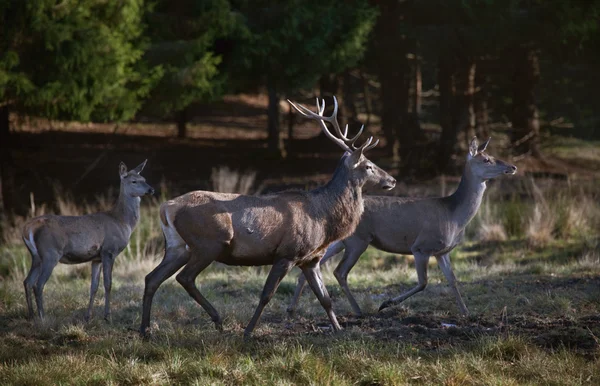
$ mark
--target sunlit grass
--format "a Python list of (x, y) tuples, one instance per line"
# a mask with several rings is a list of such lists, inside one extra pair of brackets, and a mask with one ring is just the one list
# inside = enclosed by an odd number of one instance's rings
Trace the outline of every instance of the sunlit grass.
[[(104, 300), (102, 283), (96, 297), (93, 319), (86, 324), (83, 320), (88, 301), (90, 281), (90, 264), (57, 267), (45, 288), (46, 321), (27, 321), (22, 282), (29, 269), (30, 256), (18, 236), (0, 246), (0, 384), (281, 384), (368, 385), (439, 384), (455, 385), (510, 384), (597, 384), (600, 378), (600, 252), (598, 248), (598, 201), (594, 192), (567, 194), (570, 190), (541, 190), (549, 209), (557, 212), (551, 237), (542, 243), (532, 243), (527, 230), (535, 197), (500, 197), (492, 190), (482, 210), (467, 232), (467, 239), (451, 256), (459, 287), (472, 316), (460, 317), (453, 295), (433, 258), (429, 264), (429, 287), (400, 305), (382, 313), (376, 312), (381, 302), (414, 286), (417, 280), (413, 257), (396, 255), (369, 248), (348, 277), (349, 285), (366, 315), (362, 318), (355, 317), (332, 272), (340, 257), (336, 257), (322, 272), (344, 331), (332, 335), (325, 312), (309, 289), (305, 290), (294, 319), (288, 318), (285, 311), (295, 287), (296, 268), (286, 277), (264, 313), (251, 341), (243, 341), (243, 330), (254, 312), (269, 268), (228, 267), (215, 263), (198, 276), (197, 286), (223, 317), (225, 331), (219, 334), (208, 316), (173, 278), (168, 279), (155, 295), (152, 317), (152, 340), (143, 342), (138, 335), (145, 275), (161, 261), (163, 247), (159, 224), (157, 202), (144, 202), (139, 224), (126, 250), (117, 259), (114, 270), (111, 323), (102, 320)], [(484, 223), (502, 225), (507, 238), (481, 237), (474, 228)], [(62, 208), (77, 212), (89, 210), (64, 201)]]

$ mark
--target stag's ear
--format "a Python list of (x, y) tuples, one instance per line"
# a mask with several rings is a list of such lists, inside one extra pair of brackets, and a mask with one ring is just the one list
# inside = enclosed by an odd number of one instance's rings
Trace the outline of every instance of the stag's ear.
[(484, 143), (479, 146), (477, 151), (480, 153), (485, 151), (491, 139), (491, 137), (489, 137)]
[(353, 169), (357, 167), (361, 160), (361, 157), (363, 153), (363, 149), (359, 148), (350, 154), (346, 159), (346, 165), (351, 169)]
[(147, 159), (135, 168), (133, 170), (134, 173), (140, 174), (144, 168), (146, 163), (147, 163)]
[(469, 156), (472, 157), (476, 156), (478, 151), (478, 141), (476, 136), (471, 140), (469, 148)]
[(124, 178), (127, 174), (127, 169), (126, 165), (122, 162), (120, 162), (119, 167), (119, 173), (121, 178)]

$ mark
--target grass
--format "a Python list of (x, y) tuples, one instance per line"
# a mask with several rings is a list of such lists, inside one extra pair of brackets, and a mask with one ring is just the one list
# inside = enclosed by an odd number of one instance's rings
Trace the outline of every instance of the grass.
[[(452, 293), (432, 258), (428, 289), (395, 307), (378, 314), (379, 303), (415, 285), (416, 276), (413, 259), (369, 248), (349, 277), (349, 284), (366, 315), (360, 319), (354, 316), (332, 273), (333, 264), (323, 270), (343, 331), (332, 335), (324, 312), (310, 291), (305, 291), (295, 318), (287, 318), (285, 310), (293, 292), (297, 270), (286, 277), (264, 313), (251, 341), (243, 341), (243, 330), (253, 313), (269, 269), (229, 267), (214, 264), (196, 279), (202, 292), (223, 316), (225, 332), (218, 334), (208, 316), (171, 277), (155, 295), (152, 322), (153, 338), (147, 342), (138, 337), (144, 277), (163, 257), (156, 202), (144, 202), (140, 223), (127, 249), (116, 260), (113, 283), (112, 322), (102, 320), (103, 288), (99, 288), (92, 321), (83, 323), (89, 293), (90, 265), (58, 266), (45, 289), (47, 317), (43, 322), (27, 320), (22, 282), (29, 269), (30, 259), (15, 230), (0, 248), (0, 384), (152, 384), (238, 384), (393, 385), (418, 384), (474, 385), (501, 384), (597, 384), (600, 380), (600, 252), (598, 247), (599, 209), (595, 189), (576, 190), (571, 186), (548, 186), (542, 181), (524, 180), (513, 196), (504, 197), (493, 185), (480, 212), (467, 231), (467, 241), (451, 254), (463, 296), (472, 316), (460, 317)], [(66, 198), (56, 206), (73, 214), (98, 208), (76, 206)], [(478, 232), (484, 225), (496, 227), (493, 232)], [(550, 221), (540, 237), (542, 221)], [(49, 208), (34, 208), (36, 214)]]

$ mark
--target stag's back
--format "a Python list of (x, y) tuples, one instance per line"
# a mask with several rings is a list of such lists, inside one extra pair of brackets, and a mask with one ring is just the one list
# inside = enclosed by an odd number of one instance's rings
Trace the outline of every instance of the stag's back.
[(188, 245), (203, 244), (210, 242), (218, 242), (226, 245), (228, 254), (217, 260), (232, 265), (249, 265), (272, 264), (274, 257), (289, 258), (312, 255), (316, 250), (325, 248), (328, 244), (326, 225), (328, 219), (320, 212), (319, 208), (311, 203), (310, 193), (301, 191), (282, 192), (277, 194), (260, 196), (251, 196), (203, 191), (194, 191), (166, 202), (161, 207), (161, 217), (164, 227), (174, 227), (179, 235)]

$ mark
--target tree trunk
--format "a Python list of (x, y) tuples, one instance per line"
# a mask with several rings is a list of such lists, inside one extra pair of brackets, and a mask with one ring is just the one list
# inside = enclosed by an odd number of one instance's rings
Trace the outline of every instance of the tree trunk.
[(462, 97), (462, 108), (464, 109), (465, 119), (465, 127), (464, 129), (466, 141), (462, 141), (466, 144), (470, 141), (472, 137), (476, 135), (476, 119), (474, 103), (475, 91), (476, 62), (472, 58), (468, 58), (462, 65), (461, 71), (462, 69), (464, 72), (464, 79), (463, 81), (464, 89)]
[(405, 153), (412, 147), (412, 139), (406, 125), (408, 97), (407, 75), (406, 40), (398, 31), (398, 25), (401, 21), (403, 3), (394, 1), (379, 2), (380, 15), (374, 31), (375, 37), (375, 52), (380, 56), (376, 69), (380, 84), (381, 101), (382, 105), (381, 116), (382, 130), (386, 139), (386, 148), (388, 155), (392, 156), (393, 161), (398, 162), (400, 158), (400, 152)]
[(527, 47), (522, 47), (517, 51), (516, 66), (513, 78), (513, 132), (512, 139), (514, 150), (517, 154), (531, 153), (534, 157), (541, 157), (539, 146), (539, 142), (540, 126), (535, 94), (535, 89), (540, 77), (540, 71), (538, 54), (533, 48)]
[(364, 99), (364, 104), (366, 116), (366, 120), (365, 124), (367, 127), (370, 123), (371, 117), (373, 111), (372, 104), (372, 99), (370, 89), (369, 80), (364, 71), (360, 70), (360, 76), (362, 84)]
[(443, 172), (447, 170), (452, 156), (455, 152), (458, 144), (457, 129), (454, 112), (455, 108), (455, 65), (453, 57), (443, 57), (439, 59), (438, 68), (438, 80), (440, 96), (439, 95), (440, 118), (440, 124), (442, 129), (438, 154), (438, 170)]
[(10, 122), (9, 117), (10, 109), (8, 104), (0, 105), (0, 240), (3, 235), (4, 229), (1, 229), (2, 225), (7, 223), (6, 219), (17, 211), (16, 204), (16, 193), (14, 167), (14, 163), (12, 157), (12, 148), (13, 144), (12, 136), (10, 132)]
[(269, 152), (277, 157), (284, 158), (286, 154), (280, 130), (280, 97), (274, 85), (270, 84), (268, 86), (268, 97), (269, 101), (268, 106), (268, 148)]
[(476, 92), (474, 97), (474, 101), (476, 125), (476, 134), (482, 139), (486, 139), (490, 136), (489, 127), (488, 98), (489, 99), (487, 88), (488, 79), (483, 70), (481, 65), (479, 65), (475, 75)]
[(287, 148), (289, 153), (291, 153), (293, 148), (294, 134), (294, 126), (296, 122), (295, 118), (296, 116), (295, 111), (291, 105), (289, 105), (287, 124), (288, 124), (288, 139)]
[(188, 118), (187, 109), (185, 108), (180, 111), (176, 113), (176, 122), (178, 134), (177, 133), (178, 138), (186, 138), (187, 136), (187, 122)]
[(422, 95), (422, 78), (420, 58), (416, 52), (414, 62), (413, 92), (412, 111), (415, 116), (419, 118), (421, 113)]
[(341, 86), (343, 94), (344, 110), (346, 120), (346, 124), (349, 124), (352, 128), (360, 124), (360, 122), (358, 118), (358, 114), (355, 97), (356, 93), (353, 87), (352, 78), (350, 71), (346, 70), (342, 75), (342, 86)]

